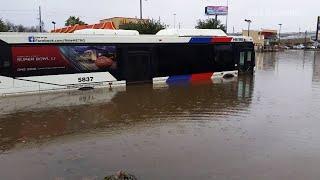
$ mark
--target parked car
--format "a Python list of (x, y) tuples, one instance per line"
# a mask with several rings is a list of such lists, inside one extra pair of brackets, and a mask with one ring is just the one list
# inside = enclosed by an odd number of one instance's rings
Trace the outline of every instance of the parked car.
[(316, 49), (316, 47), (314, 46), (308, 46), (305, 48), (310, 49)]
[(291, 48), (287, 46), (282, 46), (281, 48), (285, 50), (289, 50)]
[(293, 49), (299, 49), (297, 50), (305, 49), (305, 46), (301, 44), (299, 45), (293, 46)]

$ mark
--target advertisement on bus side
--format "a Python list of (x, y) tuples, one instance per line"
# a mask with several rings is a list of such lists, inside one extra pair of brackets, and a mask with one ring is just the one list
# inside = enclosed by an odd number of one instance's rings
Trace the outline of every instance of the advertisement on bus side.
[(12, 47), (12, 65), (15, 76), (49, 75), (53, 74), (76, 73), (96, 72), (107, 71), (114, 71), (117, 69), (116, 52), (116, 46), (57, 46), (41, 45), (39, 46), (18, 46)]

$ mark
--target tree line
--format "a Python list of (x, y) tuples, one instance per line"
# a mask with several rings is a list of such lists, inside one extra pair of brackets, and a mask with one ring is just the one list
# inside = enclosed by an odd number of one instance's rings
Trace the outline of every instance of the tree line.
[[(145, 20), (141, 21), (135, 22), (130, 22), (126, 24), (120, 25), (119, 29), (130, 30), (136, 30), (141, 34), (155, 34), (159, 31), (168, 27), (168, 25), (164, 24), (159, 21), (153, 20)], [(220, 20), (217, 20), (212, 18), (210, 19), (202, 20), (198, 20), (197, 23), (198, 24), (194, 27), (197, 29), (220, 29), (226, 32), (226, 26), (222, 24)]]
[(8, 21), (6, 21), (6, 22), (1, 19), (0, 20), (0, 32), (37, 32), (39, 28), (37, 26), (33, 26), (27, 27), (20, 24), (21, 25), (17, 25), (12, 23)]
[[(151, 19), (152, 20), (144, 20), (135, 22), (131, 22), (121, 25), (120, 24), (120, 29), (129, 30), (136, 30), (141, 34), (155, 34), (159, 31), (168, 27), (169, 26), (159, 21)], [(1, 19), (0, 20), (0, 32), (9, 32), (7, 31), (16, 32), (37, 32), (40, 28), (37, 26), (26, 27), (22, 25), (16, 25), (10, 22), (9, 21), (5, 22)], [(226, 27), (222, 24), (220, 20), (217, 20), (213, 18), (208, 18), (210, 19), (202, 20), (198, 20), (196, 25), (195, 28), (200, 29), (221, 29), (226, 32)], [(70, 16), (65, 22), (65, 26), (73, 26), (77, 24), (81, 25), (85, 25), (86, 23), (78, 18), (80, 17)]]
[[(120, 25), (119, 29), (130, 30), (136, 30), (140, 32), (138, 33), (145, 34), (154, 34), (158, 32), (158, 31), (166, 28), (169, 27), (169, 26), (159, 21), (152, 19), (146, 19), (148, 20), (143, 20), (135, 22), (131, 22), (124, 24)], [(196, 25), (195, 28), (198, 29), (220, 29), (224, 31), (226, 31), (226, 25), (222, 24), (220, 20), (217, 20), (213, 18), (208, 18), (210, 19), (202, 20), (198, 20)], [(77, 24), (81, 25), (85, 25), (86, 24), (83, 20), (82, 22), (79, 17), (71, 16), (65, 21), (65, 26), (73, 26)]]

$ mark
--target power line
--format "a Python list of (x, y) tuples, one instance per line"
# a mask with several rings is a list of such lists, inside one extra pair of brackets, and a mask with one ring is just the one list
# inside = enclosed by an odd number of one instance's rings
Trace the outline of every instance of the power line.
[(36, 9), (30, 10), (32, 9), (15, 9), (17, 10), (10, 9), (12, 10), (8, 9), (0, 9), (0, 12), (23, 12), (21, 11), (29, 12), (33, 12), (38, 11)]
[(35, 12), (4, 12), (6, 13), (1, 12), (1, 15), (24, 15), (35, 14)]

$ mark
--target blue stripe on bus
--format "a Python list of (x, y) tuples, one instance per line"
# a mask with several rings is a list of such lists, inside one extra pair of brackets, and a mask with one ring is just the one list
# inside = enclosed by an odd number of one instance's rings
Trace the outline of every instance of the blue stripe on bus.
[(191, 75), (181, 75), (177, 76), (171, 76), (167, 79), (166, 83), (169, 84), (177, 84), (186, 83), (190, 82), (191, 78)]
[(197, 43), (206, 44), (210, 44), (212, 41), (212, 37), (192, 37), (190, 41), (188, 42), (191, 43)]

